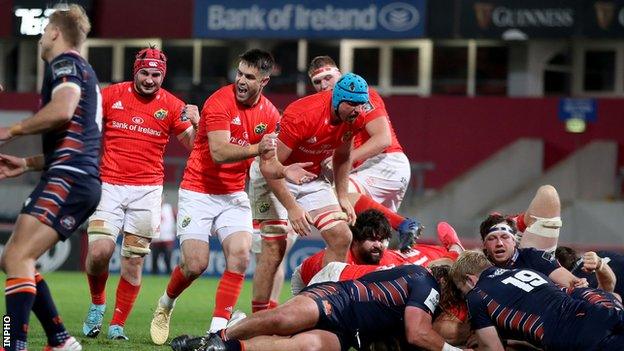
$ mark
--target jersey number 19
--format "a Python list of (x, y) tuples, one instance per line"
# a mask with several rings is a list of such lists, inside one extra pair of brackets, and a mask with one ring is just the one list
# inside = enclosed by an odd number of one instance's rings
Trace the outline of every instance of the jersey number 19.
[(536, 287), (547, 283), (547, 281), (540, 277), (537, 273), (526, 270), (521, 270), (512, 276), (508, 277), (501, 282), (505, 284), (510, 284), (523, 290), (527, 292), (531, 291)]

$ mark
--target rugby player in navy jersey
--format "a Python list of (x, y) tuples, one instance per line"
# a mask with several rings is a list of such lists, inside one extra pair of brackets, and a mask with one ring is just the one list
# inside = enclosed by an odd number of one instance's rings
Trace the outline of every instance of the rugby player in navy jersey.
[(35, 261), (60, 240), (66, 240), (94, 210), (100, 198), (101, 190), (98, 165), (101, 131), (101, 101), (96, 75), (87, 61), (79, 55), (79, 51), (91, 27), (89, 20), (83, 8), (77, 5), (63, 5), (51, 14), (40, 41), (42, 57), (47, 65), (42, 90), (42, 107), (36, 114), (13, 125), (9, 128), (0, 128), (0, 142), (24, 135), (42, 134), (43, 154), (24, 158), (0, 154), (0, 179), (17, 176), (31, 170), (43, 171), (38, 185), (26, 200), (2, 255), (1, 264), (6, 274), (5, 300), (7, 314), (10, 318), (10, 343), (6, 350), (25, 350), (27, 346), (27, 331), (31, 309), (40, 321), (47, 336), (48, 344), (43, 350), (82, 350), (80, 343), (68, 334), (56, 309), (47, 285), (35, 268)]
[(498, 214), (491, 214), (480, 224), (480, 232), (483, 242), (483, 250), (489, 260), (497, 267), (506, 268), (531, 269), (539, 272), (547, 276), (559, 285), (566, 287), (576, 287), (587, 286), (587, 280), (575, 276), (557, 262), (553, 253), (532, 248), (518, 248), (515, 236), (517, 232), (516, 224), (513, 220)]
[(612, 291), (622, 297), (624, 293), (624, 255), (613, 251), (599, 251), (595, 252), (591, 251), (585, 252), (581, 257), (574, 249), (564, 246), (559, 246), (555, 253), (556, 257), (562, 266), (568, 269), (577, 276), (587, 279), (590, 287), (596, 288), (600, 288), (607, 291)]
[(465, 295), (468, 305), (472, 327), (475, 331), (480, 349), (499, 351), (505, 350), (500, 339), (522, 340), (547, 351), (552, 350), (622, 350), (624, 346), (624, 313), (619, 309), (606, 307), (570, 297), (543, 274), (529, 269), (505, 269), (495, 267), (481, 251), (467, 251), (462, 253), (452, 267), (450, 274), (453, 281)]
[(208, 351), (255, 350), (347, 350), (351, 347), (359, 348), (372, 342), (394, 336), (413, 347), (429, 350), (458, 351), (462, 349), (449, 345), (432, 327), (432, 320), (439, 311), (438, 305), (446, 302), (447, 295), (442, 295), (440, 286), (444, 286), (449, 266), (434, 267), (431, 274), (425, 267), (406, 265), (388, 270), (373, 272), (353, 281), (320, 283), (309, 286), (289, 301), (275, 309), (258, 312), (215, 334), (199, 338), (179, 337), (171, 341), (172, 348), (177, 351), (204, 350)]

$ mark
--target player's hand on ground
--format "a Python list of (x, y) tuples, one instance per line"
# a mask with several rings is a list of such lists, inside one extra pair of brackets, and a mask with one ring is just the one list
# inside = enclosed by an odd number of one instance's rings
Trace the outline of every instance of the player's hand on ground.
[(299, 205), (297, 203), (294, 208), (288, 209), (288, 215), (290, 223), (294, 231), (301, 236), (306, 236), (311, 233), (310, 226), (313, 222), (308, 212)]
[(268, 134), (264, 134), (258, 146), (258, 150), (260, 155), (264, 154), (264, 153), (272, 151), (276, 149), (277, 141), (277, 134), (275, 133), (272, 133)]
[(0, 84), (0, 92), (3, 92), (4, 90), (3, 86)]
[(183, 109), (182, 116), (186, 119), (190, 121), (193, 126), (193, 128), (197, 129), (200, 118), (198, 107), (195, 105), (187, 104)]
[(24, 173), (27, 169), (27, 164), (25, 159), (23, 158), (4, 154), (0, 154), (0, 179), (10, 178), (18, 176)]
[(357, 217), (354, 209), (348, 198), (344, 197), (345, 198), (338, 198), (339, 205), (346, 214), (348, 219), (348, 224), (352, 226), (352, 225), (356, 225), (355, 224)]
[(582, 270), (586, 272), (592, 272), (600, 268), (602, 264), (602, 260), (596, 253), (592, 251), (587, 251), (583, 256), (583, 266)]
[(307, 162), (303, 163), (295, 163), (284, 167), (284, 175), (289, 182), (299, 185), (304, 184), (302, 183), (307, 183), (317, 178), (315, 174), (305, 170), (305, 167), (310, 167), (313, 163), (311, 162)]

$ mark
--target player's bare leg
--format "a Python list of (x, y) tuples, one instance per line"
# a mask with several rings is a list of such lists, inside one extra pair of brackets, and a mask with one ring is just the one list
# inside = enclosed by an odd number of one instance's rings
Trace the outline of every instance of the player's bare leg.
[(115, 240), (119, 230), (109, 225), (104, 220), (91, 220), (87, 230), (89, 239), (89, 243), (85, 266), (90, 291), (91, 303), (86, 317), (83, 323), (83, 334), (88, 337), (97, 337), (101, 330), (102, 322), (106, 307), (106, 284), (108, 277), (108, 268), (110, 260), (115, 250)]
[(210, 249), (208, 242), (194, 239), (188, 239), (181, 242), (181, 259), (179, 265), (177, 265), (171, 274), (169, 282), (165, 291), (158, 301), (150, 327), (150, 334), (153, 344), (162, 345), (167, 341), (169, 334), (171, 315), (173, 311), (177, 297), (197, 278), (205, 271), (208, 266)]
[[(272, 293), (274, 289), (276, 279), (276, 274), (280, 266), (286, 251), (287, 244), (286, 237), (271, 239), (262, 239), (261, 246), (262, 244), (261, 252), (257, 254), (257, 263), (253, 279), (252, 308), (252, 312), (256, 312), (264, 309), (268, 309)], [(281, 278), (283, 279), (283, 274)]]
[(231, 317), (233, 309), (236, 304), (244, 283), (245, 273), (250, 261), (251, 237), (251, 232), (238, 231), (227, 236), (222, 242), (223, 249), (226, 260), (226, 269), (221, 278), (217, 287), (215, 299), (215, 307), (209, 331), (216, 331), (224, 328)]
[[(38, 316), (49, 338), (55, 336), (48, 333), (59, 333), (64, 335), (63, 344), (70, 342), (80, 348), (79, 343), (72, 337), (68, 335), (59, 317), (46, 284), (41, 277), (39, 282), (35, 280), (35, 262), (40, 256), (55, 245), (60, 240), (57, 232), (52, 228), (42, 223), (33, 216), (26, 214), (20, 214), (17, 219), (14, 230), (5, 246), (0, 260), (0, 264), (6, 275), (6, 287), (5, 292), (6, 314), (11, 317), (11, 323), (15, 325), (26, 326), (26, 328), (11, 328), (10, 337), (15, 349), (26, 348), (27, 329), (31, 309)], [(47, 300), (35, 310), (37, 298), (43, 298), (43, 293), (47, 293)], [(43, 319), (43, 312), (53, 313), (55, 321)]]
[(314, 327), (318, 321), (319, 313), (316, 302), (307, 296), (299, 295), (294, 297), (284, 304), (270, 310), (261, 311), (246, 318), (226, 330), (226, 335), (228, 339), (234, 339), (243, 340), (262, 335), (275, 335), (288, 336)]
[(321, 351), (337, 351), (341, 350), (340, 342), (336, 334), (324, 330), (314, 329), (291, 336), (260, 336), (240, 342), (243, 344), (246, 351), (312, 351), (316, 350)]
[(320, 231), (323, 238), (327, 244), (327, 248), (323, 260), (323, 266), (330, 262), (345, 262), (352, 238), (352, 234), (347, 224), (345, 215), (337, 205), (333, 205), (310, 211), (310, 214), (315, 221), (315, 225)]
[(296, 239), (294, 232), (293, 233), (294, 237), (288, 236), (287, 240), (287, 244), (286, 251), (282, 260), (281, 264), (279, 265), (274, 277), (273, 289), (272, 289), (270, 301), (270, 308), (274, 308), (278, 306), (279, 301), (284, 283), (285, 277), (285, 272), (286, 258), (288, 254), (292, 248)]
[(534, 247), (541, 250), (555, 250), (558, 243), (559, 231), (562, 224), (560, 219), (561, 209), (560, 199), (556, 190), (552, 185), (544, 185), (538, 189), (524, 216), (524, 222), (527, 227), (520, 241), (520, 247)]

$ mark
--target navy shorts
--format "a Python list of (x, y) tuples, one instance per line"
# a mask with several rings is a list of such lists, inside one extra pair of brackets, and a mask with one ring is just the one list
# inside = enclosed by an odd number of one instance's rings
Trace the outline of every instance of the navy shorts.
[[(305, 288), (300, 294), (311, 298), (316, 302), (319, 312), (319, 319), (314, 329), (319, 329), (329, 331), (337, 335), (341, 346), (341, 350), (346, 351), (352, 347), (359, 350), (372, 342), (383, 338), (379, 335), (369, 335), (365, 332), (360, 333), (357, 326), (360, 325), (360, 319), (366, 315), (366, 304), (358, 303), (352, 299), (348, 292), (338, 283), (327, 282), (313, 285)], [(402, 329), (399, 331), (404, 334)]]
[(52, 169), (43, 173), (39, 182), (24, 204), (21, 213), (34, 216), (42, 223), (55, 229), (64, 242), (95, 210), (99, 202), (101, 194), (101, 182), (99, 178), (90, 175), (58, 169)]

